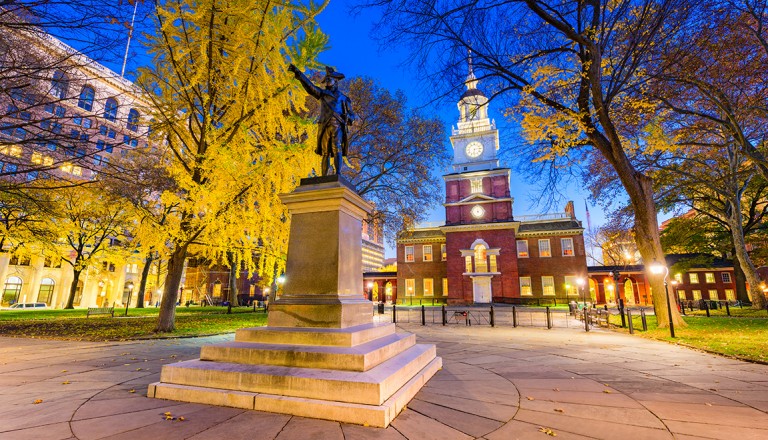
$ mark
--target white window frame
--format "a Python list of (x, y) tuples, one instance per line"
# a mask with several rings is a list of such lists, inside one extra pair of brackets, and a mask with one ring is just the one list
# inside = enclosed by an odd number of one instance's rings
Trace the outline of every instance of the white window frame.
[(442, 278), (442, 296), (448, 296), (448, 278)]
[[(705, 283), (712, 284), (716, 283), (716, 281), (714, 273), (710, 272), (706, 272), (705, 275)], [(710, 280), (711, 278), (711, 282)]]
[(701, 300), (702, 298), (701, 290), (693, 290), (691, 291), (692, 295), (692, 299), (695, 300)]
[(547, 296), (555, 296), (555, 284), (553, 276), (542, 276), (542, 295)]
[[(539, 257), (546, 258), (548, 258), (552, 256), (550, 239), (539, 239), (538, 242), (539, 253)], [(546, 248), (547, 252), (546, 256), (542, 251), (543, 247), (542, 246), (543, 243), (546, 243)]]
[(519, 278), (520, 284), (520, 288), (521, 296), (531, 296), (533, 295), (532, 288), (531, 277), (527, 276), (529, 277), (521, 277)]
[(415, 296), (415, 279), (410, 278), (412, 279), (406, 279), (405, 282), (405, 293), (406, 297), (411, 297)]
[(578, 277), (574, 275), (570, 276), (564, 276), (564, 281), (565, 291), (567, 296), (579, 296), (579, 287), (576, 281)]
[(698, 273), (692, 273), (689, 273), (689, 278), (690, 284), (699, 284), (700, 279), (699, 281)]
[(405, 255), (404, 256), (405, 262), (413, 262), (415, 261), (415, 257), (414, 246), (412, 245), (406, 245), (404, 251)]
[(433, 297), (434, 295), (434, 280), (431, 278), (424, 278), (423, 281), (423, 296), (428, 296)]
[(721, 275), (722, 282), (728, 284), (732, 283), (732, 278), (730, 273), (728, 272), (722, 272)]
[[(520, 258), (529, 258), (530, 252), (529, 254), (528, 241), (526, 240), (516, 240), (517, 257)], [(524, 243), (524, 256), (522, 251), (521, 250), (521, 243)]]
[(422, 256), (423, 262), (433, 262), (432, 245), (424, 245), (422, 246), (423, 258)]
[(445, 243), (441, 244), (441, 261), (446, 261), (447, 259), (447, 248)]
[[(562, 256), (566, 256), (571, 257), (575, 256), (575, 249), (574, 247), (573, 238), (569, 237), (567, 238), (561, 238), (561, 252)], [(571, 253), (569, 254), (565, 253), (567, 248), (569, 249)], [(567, 246), (566, 247), (566, 243), (571, 243)]]
[(709, 300), (719, 300), (719, 294), (717, 289), (708, 289)]

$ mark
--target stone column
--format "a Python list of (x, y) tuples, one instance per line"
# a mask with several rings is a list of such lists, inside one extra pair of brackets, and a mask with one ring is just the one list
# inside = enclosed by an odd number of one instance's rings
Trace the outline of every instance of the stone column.
[(362, 221), (373, 208), (337, 176), (325, 176), (311, 179), (302, 179), (302, 184), (293, 193), (281, 195), (281, 199), (286, 205), (291, 215), (290, 238), (286, 267), (286, 279), (281, 297), (269, 307), (268, 326), (273, 327), (345, 328), (371, 323), (371, 302), (363, 298), (360, 291), (362, 284)]

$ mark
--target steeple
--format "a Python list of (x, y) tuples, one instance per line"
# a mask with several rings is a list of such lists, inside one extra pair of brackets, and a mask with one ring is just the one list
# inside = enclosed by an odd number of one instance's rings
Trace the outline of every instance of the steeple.
[(473, 70), (472, 57), (472, 53), (470, 48), (468, 51), (468, 75), (465, 84), (468, 90), (473, 90), (477, 89), (478, 80), (477, 80)]

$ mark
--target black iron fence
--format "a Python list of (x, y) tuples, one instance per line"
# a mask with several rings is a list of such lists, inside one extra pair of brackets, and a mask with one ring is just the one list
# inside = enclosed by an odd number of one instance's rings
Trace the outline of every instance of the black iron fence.
[[(374, 317), (377, 322), (412, 323), (426, 325), (437, 325), (448, 326), (452, 325), (475, 326), (496, 326), (556, 328), (572, 328), (581, 326), (575, 315), (565, 308), (542, 307), (494, 306), (483, 307), (429, 306), (411, 307), (396, 305), (384, 307), (380, 304), (374, 307)], [(595, 325), (591, 319), (588, 326)]]

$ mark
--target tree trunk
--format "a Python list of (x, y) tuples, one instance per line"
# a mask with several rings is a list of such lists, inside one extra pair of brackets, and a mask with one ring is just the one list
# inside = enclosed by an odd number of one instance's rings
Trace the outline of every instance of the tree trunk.
[(754, 308), (761, 309), (765, 307), (765, 296), (761, 289), (760, 282), (753, 264), (748, 254), (743, 234), (741, 208), (740, 198), (738, 197), (729, 200), (730, 208), (726, 214), (726, 218), (735, 250), (734, 256), (743, 272), (749, 287)]
[(74, 307), (73, 302), (74, 304), (74, 297), (75, 297), (79, 281), (79, 277), (82, 271), (80, 270), (73, 270), (73, 279), (70, 287), (70, 291), (68, 300), (66, 305), (63, 309), (73, 309)]
[(169, 260), (163, 296), (161, 303), (156, 332), (173, 332), (175, 328), (175, 311), (179, 296), (179, 289), (183, 272), (187, 249), (186, 245), (176, 247), (171, 255)]
[(237, 286), (237, 282), (239, 271), (239, 263), (232, 252), (227, 252), (227, 258), (230, 266), (228, 283), (229, 285), (229, 290), (228, 297), (227, 301), (233, 306), (239, 306), (237, 297), (238, 293)]
[(147, 281), (148, 276), (153, 260), (151, 251), (145, 259), (145, 263), (142, 271), (138, 294), (137, 295), (137, 301), (136, 308), (144, 308), (145, 296), (145, 292)]
[(734, 283), (735, 285), (736, 297), (739, 301), (744, 302), (749, 302), (749, 297), (747, 291), (746, 282), (746, 278), (741, 266), (735, 256), (735, 246), (732, 250), (731, 255), (733, 255)]

